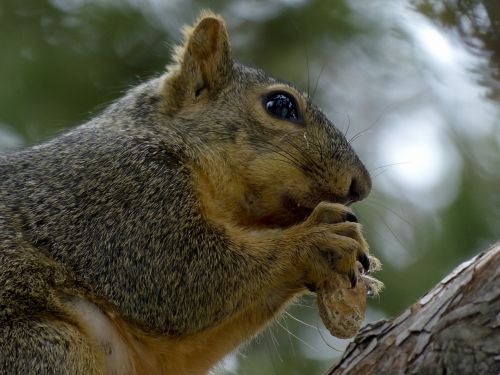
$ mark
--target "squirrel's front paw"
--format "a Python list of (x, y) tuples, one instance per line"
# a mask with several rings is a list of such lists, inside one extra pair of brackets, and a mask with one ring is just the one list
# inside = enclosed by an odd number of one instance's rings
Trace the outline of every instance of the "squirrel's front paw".
[[(299, 258), (306, 269), (306, 285), (312, 290), (334, 271), (348, 276), (352, 286), (355, 286), (360, 272), (368, 272), (370, 265), (368, 254), (368, 246), (361, 232), (361, 226), (357, 221), (356, 217), (349, 207), (335, 203), (321, 202), (314, 210), (310, 216), (301, 226), (303, 237), (298, 245)], [(357, 261), (362, 265), (361, 271)]]

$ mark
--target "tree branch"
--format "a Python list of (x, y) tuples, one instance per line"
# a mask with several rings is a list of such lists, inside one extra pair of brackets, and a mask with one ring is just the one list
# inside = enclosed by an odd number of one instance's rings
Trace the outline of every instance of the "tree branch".
[(417, 302), (393, 320), (382, 320), (369, 324), (362, 329), (347, 349), (339, 363), (329, 370), (328, 375), (411, 374), (475, 374), (500, 374), (500, 242), (459, 266)]

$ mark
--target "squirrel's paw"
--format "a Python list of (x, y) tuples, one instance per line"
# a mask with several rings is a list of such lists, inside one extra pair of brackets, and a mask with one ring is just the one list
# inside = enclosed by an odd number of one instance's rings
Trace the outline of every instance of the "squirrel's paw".
[(307, 284), (310, 289), (315, 289), (316, 285), (331, 275), (332, 271), (345, 275), (349, 278), (352, 286), (356, 285), (360, 273), (367, 273), (370, 268), (369, 252), (367, 243), (362, 235), (361, 226), (357, 221), (356, 217), (349, 207), (335, 203), (321, 202), (313, 211), (310, 216), (303, 224), (305, 234), (299, 250), (304, 257), (308, 269), (307, 276)]

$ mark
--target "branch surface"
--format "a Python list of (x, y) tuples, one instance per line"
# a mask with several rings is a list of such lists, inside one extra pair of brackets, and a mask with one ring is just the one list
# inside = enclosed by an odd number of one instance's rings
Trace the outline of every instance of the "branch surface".
[(358, 334), (353, 342), (349, 345), (340, 362), (328, 371), (328, 375), (413, 374), (441, 374), (445, 375), (460, 374), (500, 374), (500, 241), (488, 250), (461, 264), (438, 284), (418, 301), (393, 320), (382, 320), (366, 325)]

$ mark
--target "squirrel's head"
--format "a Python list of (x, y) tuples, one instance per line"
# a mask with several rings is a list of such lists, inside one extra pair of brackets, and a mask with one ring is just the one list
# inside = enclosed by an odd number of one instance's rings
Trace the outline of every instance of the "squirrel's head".
[(198, 187), (199, 191), (228, 217), (242, 225), (255, 226), (286, 227), (303, 221), (320, 201), (327, 201), (348, 204), (364, 199), (370, 192), (371, 182), (368, 172), (344, 136), (309, 99), (306, 94), (291, 85), (269, 76), (262, 71), (244, 66), (233, 61), (226, 29), (221, 17), (205, 11), (194, 26), (184, 29), (184, 44), (176, 48), (175, 64), (170, 66), (163, 80), (162, 93), (165, 99), (165, 113), (178, 124), (179, 129), (198, 151), (198, 163), (194, 168), (204, 182)]

